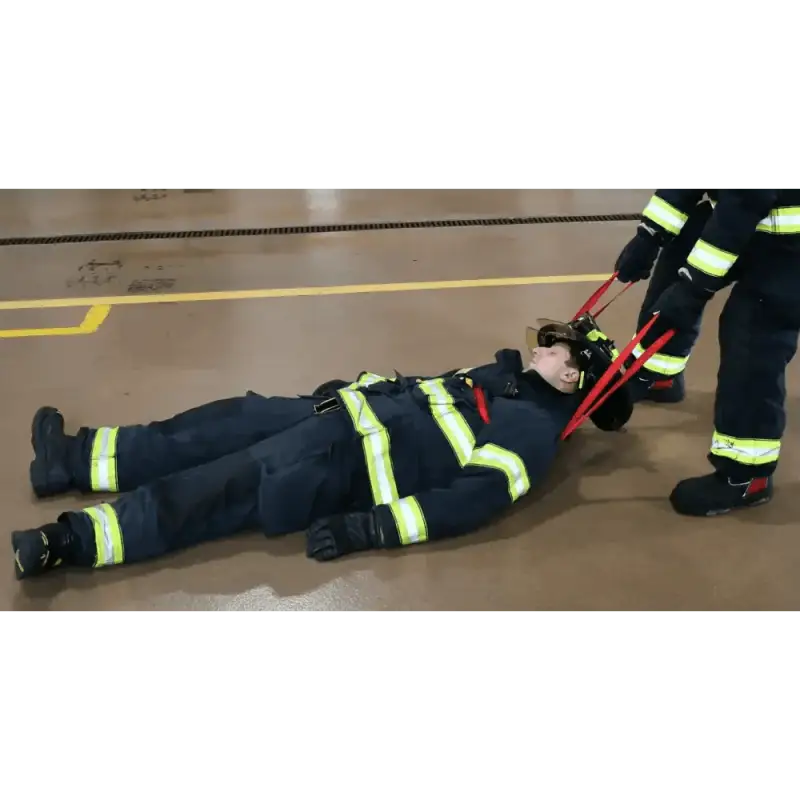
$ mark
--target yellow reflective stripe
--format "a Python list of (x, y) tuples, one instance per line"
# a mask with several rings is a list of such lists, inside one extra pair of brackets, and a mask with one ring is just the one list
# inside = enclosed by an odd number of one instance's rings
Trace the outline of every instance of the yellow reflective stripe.
[(690, 265), (703, 272), (714, 277), (724, 277), (736, 260), (737, 256), (733, 254), (715, 247), (700, 239), (696, 243), (687, 260)]
[(771, 210), (769, 215), (758, 224), (756, 231), (782, 235), (800, 233), (800, 207), (780, 207)]
[(124, 559), (124, 547), (121, 529), (116, 512), (110, 504), (105, 503), (83, 510), (91, 519), (95, 536), (96, 552), (95, 567), (111, 566), (123, 563)]
[(512, 502), (516, 501), (530, 490), (530, 480), (524, 463), (518, 455), (511, 451), (490, 443), (482, 446), (473, 451), (469, 466), (482, 466), (499, 470), (505, 474), (508, 481), (508, 489)]
[(676, 235), (680, 232), (689, 216), (659, 197), (654, 195), (650, 200), (642, 215), (656, 223), (666, 230)]
[[(644, 368), (654, 373), (661, 374), (667, 376), (674, 376), (680, 374), (685, 368), (688, 362), (689, 357), (680, 357), (672, 356), (656, 353), (649, 358), (644, 364)], [(632, 351), (634, 358), (639, 358), (644, 354), (645, 350), (641, 345), (637, 344)]]
[(465, 466), (469, 461), (475, 445), (475, 437), (469, 425), (463, 415), (456, 409), (454, 399), (445, 387), (443, 379), (435, 379), (418, 383), (419, 388), (427, 395), (432, 416), (452, 448), (461, 467)]
[(781, 440), (747, 439), (742, 439), (734, 437), (715, 431), (712, 438), (711, 453), (717, 456), (727, 458), (741, 464), (753, 466), (766, 464), (778, 461), (781, 447)]
[(365, 387), (380, 382), (391, 381), (392, 379), (372, 373), (366, 372), (360, 376), (356, 382), (350, 384), (347, 388), (356, 389), (360, 387)]
[(374, 505), (387, 504), (399, 498), (390, 455), (390, 441), (389, 434), (361, 392), (351, 389), (341, 389), (339, 394), (353, 422), (355, 428), (362, 438), (362, 442), (373, 497)]
[(400, 540), (403, 545), (407, 545), (428, 541), (427, 525), (421, 508), (415, 497), (408, 497), (393, 502), (388, 506), (394, 518)]
[[(609, 342), (608, 337), (599, 330), (595, 329), (590, 331), (587, 335), (587, 339), (591, 341), (602, 341)], [(619, 352), (616, 347), (610, 346), (611, 351), (615, 359), (619, 356)]]
[(95, 432), (92, 447), (90, 469), (90, 479), (92, 491), (118, 492), (116, 449), (119, 428), (102, 427)]
[[(778, 207), (773, 209), (769, 212), (768, 216), (761, 220), (755, 229), (759, 232), (781, 235), (794, 234), (800, 233), (800, 207)], [(717, 201), (711, 200), (712, 206), (716, 206)]]

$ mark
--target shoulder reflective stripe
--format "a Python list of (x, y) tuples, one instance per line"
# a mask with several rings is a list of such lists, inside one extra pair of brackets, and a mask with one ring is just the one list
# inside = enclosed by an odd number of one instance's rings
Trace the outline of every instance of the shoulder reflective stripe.
[(757, 231), (776, 234), (795, 234), (800, 233), (800, 207), (780, 207), (771, 210), (770, 214), (757, 225)]
[[(651, 372), (661, 374), (667, 376), (674, 376), (680, 374), (685, 368), (690, 357), (684, 357), (670, 356), (662, 354), (655, 354), (645, 362), (644, 367)], [(632, 351), (633, 358), (640, 358), (644, 352), (644, 348), (637, 344)]]
[(348, 388), (355, 389), (386, 381), (391, 381), (392, 379), (372, 373), (364, 372), (357, 380), (357, 381), (349, 385)]
[(110, 504), (105, 503), (94, 507), (84, 509), (84, 511), (91, 519), (95, 535), (96, 553), (95, 567), (109, 566), (124, 563), (124, 547), (122, 534), (116, 512)]
[(780, 454), (781, 440), (742, 439), (726, 435), (715, 431), (712, 438), (711, 451), (713, 455), (730, 459), (738, 463), (751, 466), (767, 464), (777, 461)]
[(394, 518), (400, 540), (403, 545), (407, 545), (428, 541), (427, 525), (421, 508), (415, 497), (408, 497), (393, 502), (388, 506)]
[(445, 388), (443, 379), (435, 379), (422, 382), (418, 386), (427, 395), (432, 415), (451, 446), (461, 467), (468, 463), (475, 445), (475, 437), (469, 425), (463, 415), (456, 409), (452, 395)]
[(737, 256), (707, 243), (701, 239), (697, 241), (687, 260), (690, 265), (703, 272), (714, 277), (724, 277), (736, 260)]
[(677, 235), (681, 231), (689, 216), (659, 197), (654, 195), (650, 200), (642, 215), (652, 220), (669, 232)]
[(506, 475), (508, 482), (508, 490), (513, 503), (530, 490), (530, 480), (524, 463), (520, 457), (511, 451), (493, 444), (485, 444), (474, 451), (470, 460), (470, 465), (487, 467), (500, 470)]
[(104, 427), (99, 429), (95, 432), (92, 445), (90, 471), (90, 482), (92, 491), (101, 492), (101, 491), (118, 492), (116, 450), (119, 427), (112, 428)]
[(362, 438), (365, 458), (375, 505), (386, 504), (399, 498), (390, 455), (390, 441), (388, 432), (382, 424), (362, 393), (351, 389), (341, 389), (339, 394), (353, 422), (355, 428)]

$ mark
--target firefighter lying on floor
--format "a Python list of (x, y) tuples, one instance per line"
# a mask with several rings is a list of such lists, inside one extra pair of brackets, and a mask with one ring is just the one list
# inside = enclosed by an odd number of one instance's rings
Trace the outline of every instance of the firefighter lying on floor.
[[(550, 323), (527, 331), (531, 361), (526, 370), (519, 350), (498, 350), (494, 363), (429, 378), (361, 374), (355, 383), (329, 382), (309, 397), (266, 397), (255, 394), (212, 402), (164, 421), (120, 427), (81, 428), (76, 435), (65, 435), (63, 416), (53, 408), (41, 408), (33, 419), (31, 481), (37, 497), (51, 496), (71, 491), (124, 493), (114, 501), (64, 513), (43, 528), (12, 533), (17, 578), (36, 576), (60, 564), (94, 567), (140, 562), (197, 544), (256, 529), (270, 537), (305, 530), (307, 555), (321, 562), (372, 548), (388, 548), (463, 535), (489, 523), (545, 478), (557, 452), (560, 436), (587, 390), (610, 365), (617, 351), (597, 328), (579, 331), (575, 324)], [(592, 422), (602, 430), (618, 430), (628, 421), (633, 407), (625, 386), (592, 414)]]

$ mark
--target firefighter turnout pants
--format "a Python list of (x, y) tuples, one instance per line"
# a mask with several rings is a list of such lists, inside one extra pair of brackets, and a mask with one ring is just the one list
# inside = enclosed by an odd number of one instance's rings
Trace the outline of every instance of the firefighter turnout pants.
[[(642, 304), (637, 322), (637, 330), (641, 330), (650, 320), (654, 312), (654, 305), (666, 289), (678, 279), (678, 270), (684, 266), (689, 255), (714, 210), (711, 203), (705, 200), (693, 210), (681, 231), (669, 245), (663, 249), (656, 263)], [(684, 371), (701, 329), (702, 313), (692, 327), (673, 336), (660, 350), (649, 359), (644, 367), (655, 381), (660, 381), (676, 377)], [(651, 330), (634, 351), (633, 355), (637, 357), (667, 329), (657, 321)]]
[[(61, 515), (58, 521), (68, 525), (81, 540), (85, 566), (103, 566), (139, 562), (202, 543), (255, 529), (274, 536), (305, 529), (317, 518), (351, 509), (353, 485), (360, 482), (353, 476), (365, 464), (359, 440), (346, 412), (318, 413), (313, 409), (322, 399), (248, 397), (221, 401), (184, 413), (166, 422), (118, 428), (82, 431), (81, 452), (88, 457), (83, 476), (96, 490), (106, 491), (115, 480), (117, 489), (130, 490), (115, 500)], [(111, 439), (114, 445), (102, 452), (94, 448), (97, 440), (108, 446)]]
[[(732, 288), (720, 316), (718, 330), (720, 360), (714, 408), (714, 427), (709, 458), (716, 470), (737, 482), (772, 474), (777, 467), (786, 421), (785, 370), (796, 354), (800, 332), (800, 260), (793, 252), (782, 255), (778, 248), (761, 253), (754, 248), (748, 248), (731, 270)], [(679, 235), (662, 253), (654, 269), (638, 318), (638, 330), (651, 319), (654, 304), (663, 291), (674, 281), (712, 212), (712, 205), (706, 201), (696, 207)], [(658, 380), (668, 379), (683, 372), (700, 333), (702, 318), (701, 314), (692, 328), (676, 335), (645, 364), (651, 378)], [(657, 322), (639, 346), (643, 349), (665, 331)]]

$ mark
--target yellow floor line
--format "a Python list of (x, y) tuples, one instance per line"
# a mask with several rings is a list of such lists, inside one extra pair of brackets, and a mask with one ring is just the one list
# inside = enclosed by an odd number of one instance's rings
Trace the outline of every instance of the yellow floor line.
[(0, 338), (16, 338), (85, 335), (95, 333), (111, 311), (111, 305), (93, 305), (89, 309), (80, 325), (68, 327), (16, 329), (0, 329)]
[(296, 287), (179, 293), (168, 293), (156, 295), (130, 295), (84, 298), (74, 297), (0, 301), (0, 310), (13, 310), (72, 307), (137, 305), (254, 299), (321, 296), (456, 289), (500, 287), (591, 282), (600, 283), (608, 278), (610, 273), (548, 276), (531, 276), (415, 282)]

